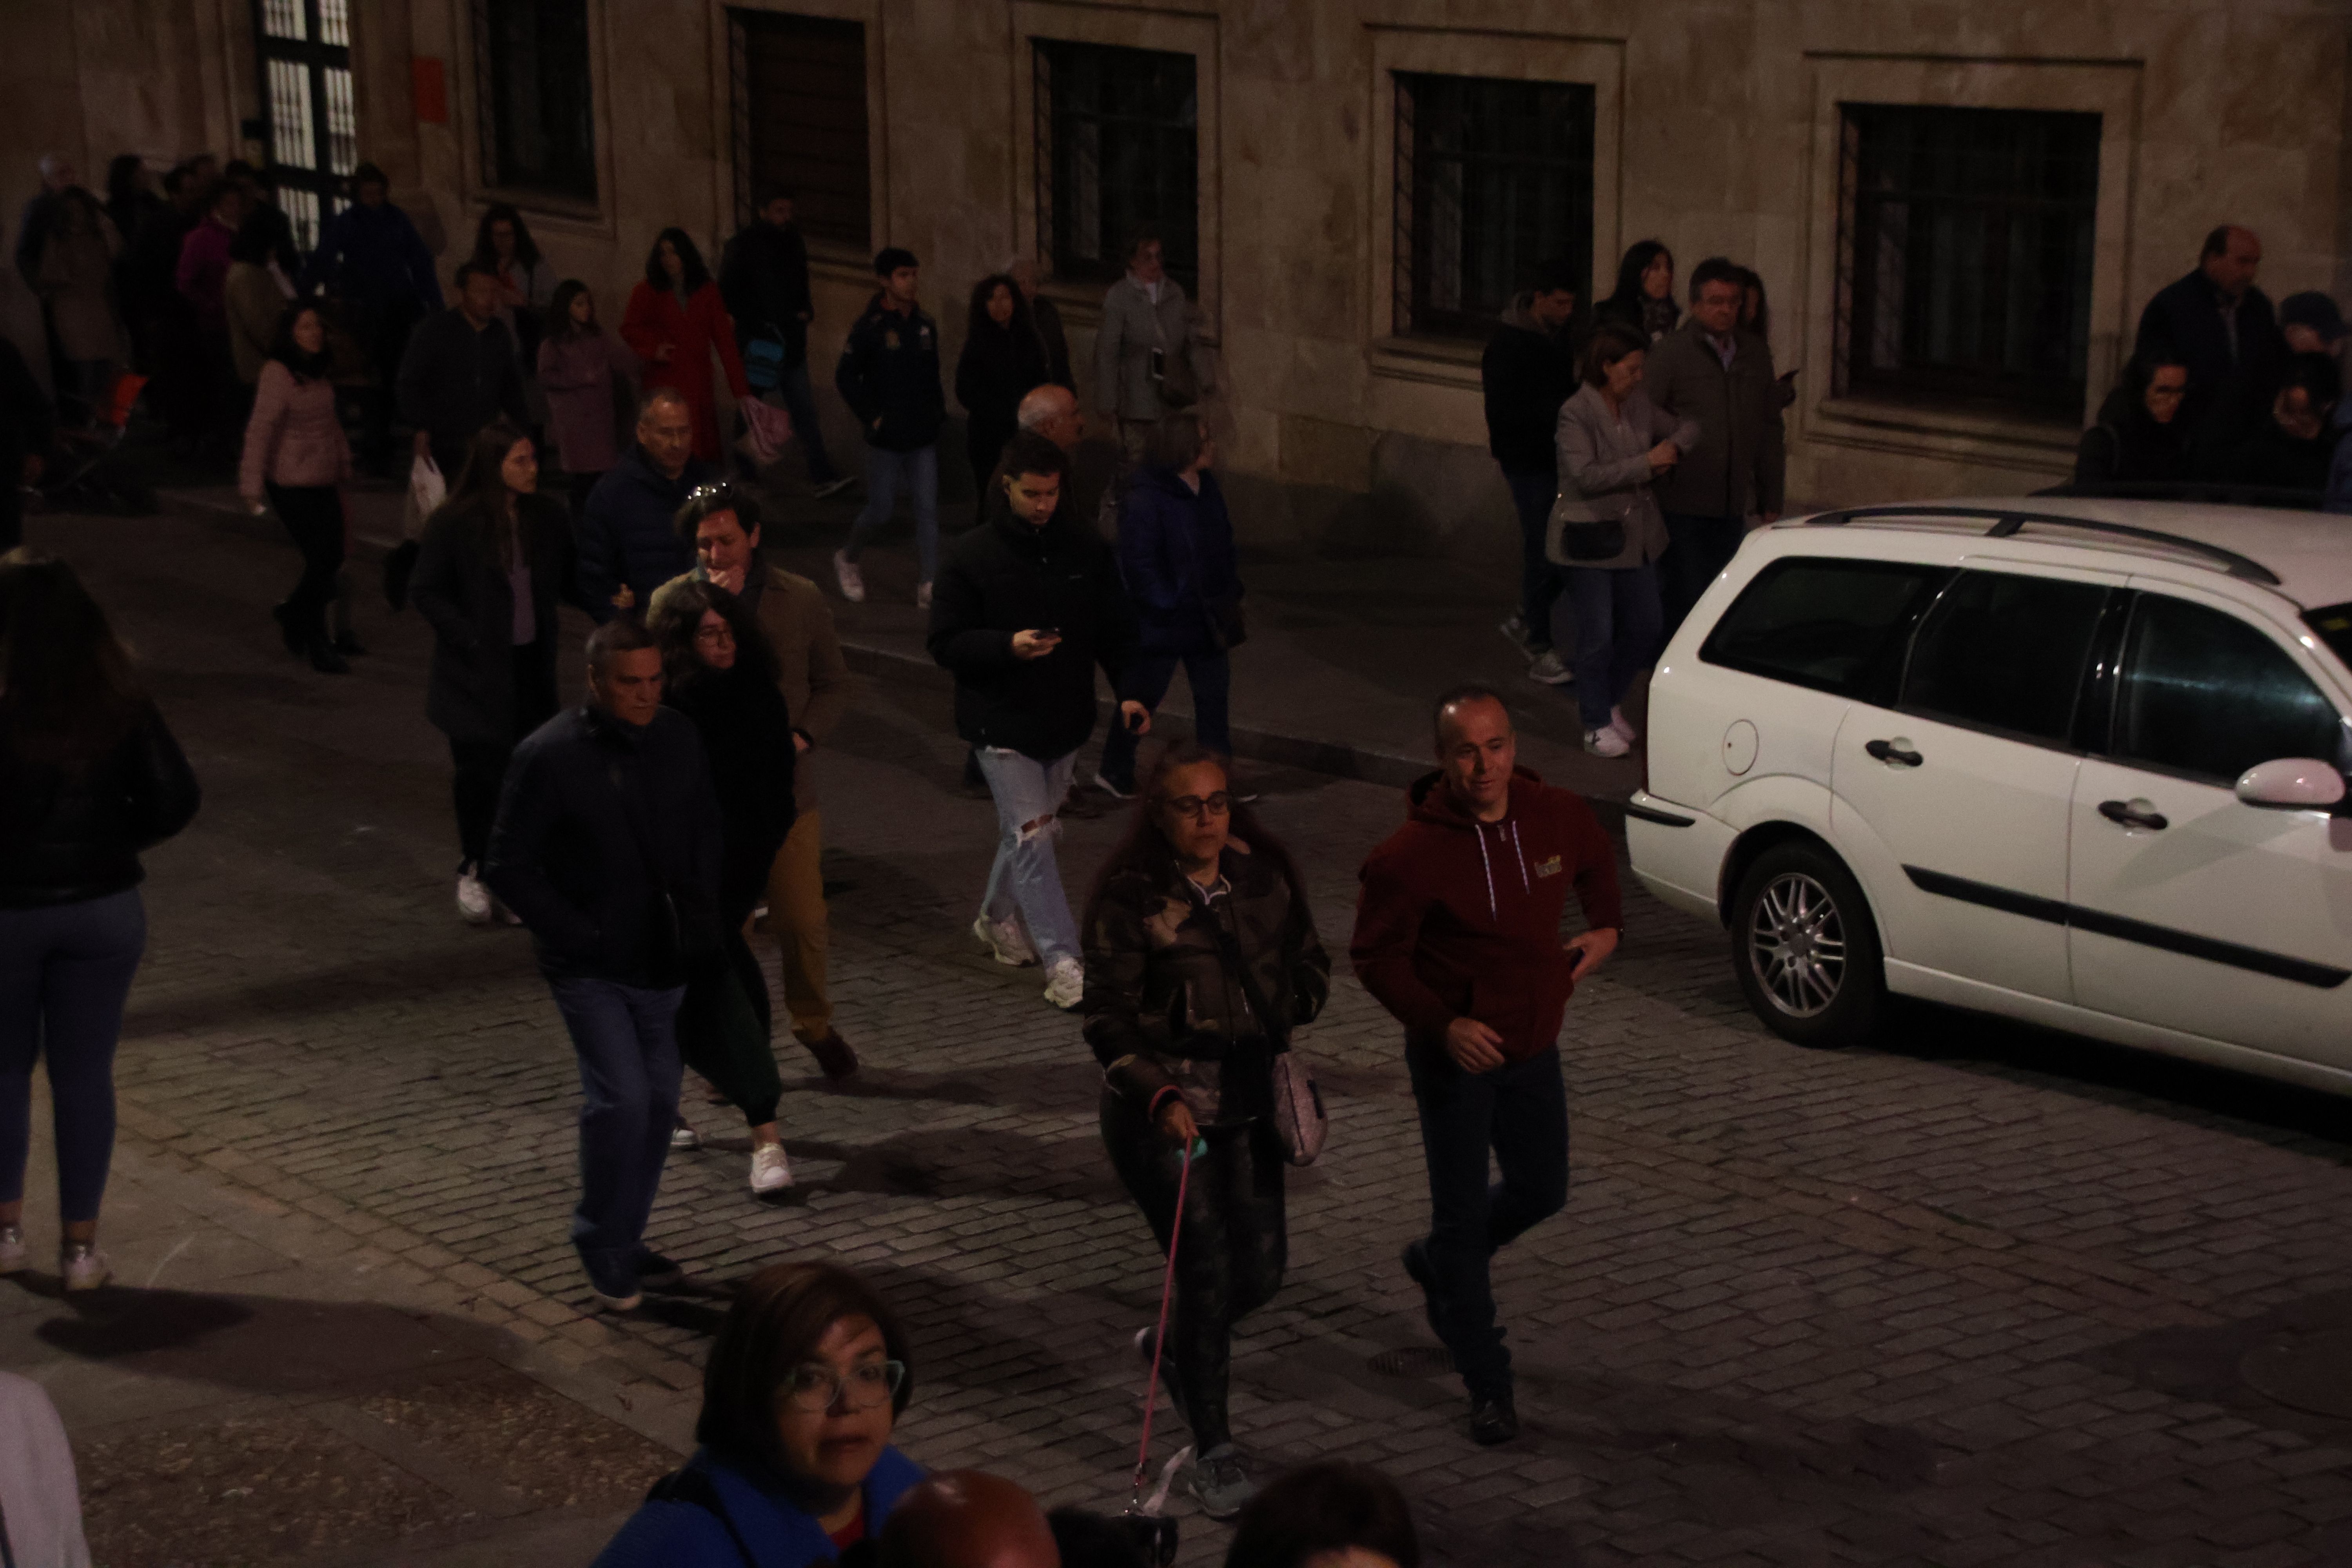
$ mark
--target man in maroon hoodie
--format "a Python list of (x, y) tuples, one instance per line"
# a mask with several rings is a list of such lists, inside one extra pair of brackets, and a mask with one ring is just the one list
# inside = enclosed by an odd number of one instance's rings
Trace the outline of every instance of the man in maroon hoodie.
[[(1516, 767), (1516, 737), (1501, 697), (1486, 687), (1461, 686), (1440, 699), (1435, 713), (1437, 771), (1412, 786), (1408, 819), (1365, 861), (1350, 954), (1362, 984), (1407, 1027), (1407, 1058), (1423, 1132), (1432, 1202), (1432, 1232), (1404, 1248), (1404, 1269), (1422, 1288), (1431, 1327), (1450, 1351), (1471, 1397), (1470, 1435), (1482, 1445), (1508, 1441), (1517, 1431), (1508, 1354), (1496, 1319), (1488, 1270), (1492, 1252), (1565, 1206), (1568, 1181), (1568, 1125), (1557, 1035), (1572, 989), (1615, 951), (1622, 919), (1613, 847), (1585, 801)], [(1563, 943), (1559, 926), (1572, 886), (1589, 929)], [(1502, 1179), (1488, 1187), (1489, 1149)]]

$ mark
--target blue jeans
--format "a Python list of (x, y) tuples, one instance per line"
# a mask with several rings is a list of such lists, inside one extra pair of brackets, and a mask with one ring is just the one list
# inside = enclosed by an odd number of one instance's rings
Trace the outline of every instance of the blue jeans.
[(1076, 752), (1045, 763), (1008, 749), (983, 746), (977, 751), (977, 762), (989, 785), (1000, 820), (1000, 841), (983, 896), (982, 915), (992, 922), (1019, 917), (1045, 965), (1080, 955), (1079, 935), (1060, 877), (1055, 846), (1061, 826), (1056, 816), (1069, 790)]
[(908, 497), (914, 512), (919, 583), (933, 582), (939, 551), (937, 447), (931, 445), (910, 452), (892, 452), (869, 444), (866, 449), (866, 500), (856, 521), (842, 553), (854, 564), (872, 535), (890, 521), (902, 491)]
[(1662, 643), (1657, 563), (1624, 569), (1566, 567), (1567, 592), (1574, 605), (1577, 635), (1574, 666), (1580, 721), (1587, 731), (1605, 727), (1638, 673), (1654, 662)]
[(682, 1064), (675, 1024), (685, 987), (653, 989), (592, 978), (551, 977), (550, 987), (577, 1054), (583, 1100), (579, 1120), (581, 1192), (571, 1237), (593, 1286), (607, 1296), (626, 1296), (637, 1290), (635, 1266), (677, 1118)]
[(1664, 515), (1672, 546), (1659, 563), (1664, 616), (1659, 647), (1672, 637), (1700, 596), (1734, 557), (1747, 529), (1744, 516), (1723, 517), (1668, 511)]
[(50, 1086), (61, 1219), (67, 1224), (96, 1220), (106, 1184), (116, 1123), (111, 1071), (127, 994), (144, 949), (146, 925), (141, 896), (135, 889), (96, 899), (39, 908), (0, 910), (0, 1203), (22, 1200), (29, 1144), (31, 1076), (36, 1058), (44, 1058)]
[[(1139, 654), (1133, 657), (1128, 668), (1129, 685), (1121, 695), (1156, 710), (1166, 695), (1180, 662), (1184, 669), (1193, 701), (1195, 739), (1202, 746), (1229, 758), (1232, 753), (1229, 723), (1230, 665), (1224, 651), (1182, 654)], [(1140, 738), (1115, 719), (1102, 751), (1101, 775), (1130, 794), (1135, 785), (1135, 763)]]
[[(1476, 1075), (1464, 1071), (1440, 1047), (1410, 1047), (1407, 1058), (1423, 1142), (1432, 1208), (1432, 1227), (1425, 1244), (1436, 1302), (1437, 1327), (1471, 1394), (1492, 1395), (1510, 1388), (1510, 1360), (1496, 1314), (1489, 1271), (1493, 1253), (1565, 1205), (1569, 1182), (1568, 1123), (1559, 1055), (1556, 1044), (1532, 1058)], [(1488, 1184), (1489, 1149), (1501, 1180)]]
[(1530, 653), (1553, 647), (1553, 612), (1563, 588), (1562, 567), (1549, 560), (1546, 548), (1549, 518), (1558, 489), (1556, 476), (1549, 472), (1522, 472), (1505, 469), (1504, 474), (1518, 521), (1522, 545), (1522, 598), (1519, 611)]
[(806, 361), (782, 369), (775, 391), (779, 401), (791, 417), (794, 434), (803, 447), (809, 478), (812, 483), (824, 484), (840, 477), (825, 448), (815, 406)]

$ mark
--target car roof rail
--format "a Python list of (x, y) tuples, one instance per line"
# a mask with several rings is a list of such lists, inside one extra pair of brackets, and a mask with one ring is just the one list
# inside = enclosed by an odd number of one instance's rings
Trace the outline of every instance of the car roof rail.
[(2032, 492), (2032, 499), (2074, 498), (2153, 500), (2321, 512), (2325, 510), (2323, 489), (2211, 480), (2104, 481), (2068, 481)]
[(2079, 530), (2142, 541), (2194, 554), (2223, 568), (2230, 575), (2270, 586), (2281, 586), (2282, 579), (2270, 569), (2236, 551), (2163, 531), (2083, 517), (2018, 509), (1994, 509), (1927, 503), (1843, 509), (1807, 519), (1807, 526), (1838, 526), (1851, 521), (1878, 519), (1958, 520), (1991, 520), (1984, 537), (2007, 538), (2019, 533), (2028, 523)]

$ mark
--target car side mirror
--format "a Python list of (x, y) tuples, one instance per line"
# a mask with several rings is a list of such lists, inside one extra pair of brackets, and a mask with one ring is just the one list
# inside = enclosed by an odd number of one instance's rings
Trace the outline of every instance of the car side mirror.
[(2344, 802), (2348, 789), (2345, 774), (2330, 763), (2312, 758), (2284, 758), (2265, 762), (2247, 770), (2236, 782), (2233, 791), (2239, 800), (2251, 805), (2284, 809), (2330, 809)]

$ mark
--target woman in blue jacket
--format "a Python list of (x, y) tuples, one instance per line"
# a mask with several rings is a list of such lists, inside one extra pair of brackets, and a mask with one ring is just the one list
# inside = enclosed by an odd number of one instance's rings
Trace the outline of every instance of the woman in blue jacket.
[(912, 1391), (905, 1339), (891, 1313), (867, 1284), (844, 1268), (823, 1263), (784, 1263), (766, 1268), (744, 1283), (719, 1330), (709, 1356), (696, 1436), (701, 1446), (685, 1468), (657, 1482), (646, 1501), (597, 1559), (593, 1568), (802, 1568), (835, 1560), (858, 1542), (878, 1536), (890, 1511), (922, 1473), (887, 1441)]
[[(1181, 663), (1192, 695), (1195, 741), (1217, 755), (1230, 758), (1228, 648), (1241, 641), (1240, 596), (1232, 522), (1212, 467), (1215, 455), (1213, 437), (1196, 413), (1181, 411), (1160, 419), (1147, 439), (1143, 463), (1120, 507), (1117, 554), (1139, 630), (1139, 652), (1129, 661), (1122, 696), (1156, 710)], [(1095, 784), (1122, 798), (1134, 795), (1138, 735), (1116, 725), (1108, 738)]]

